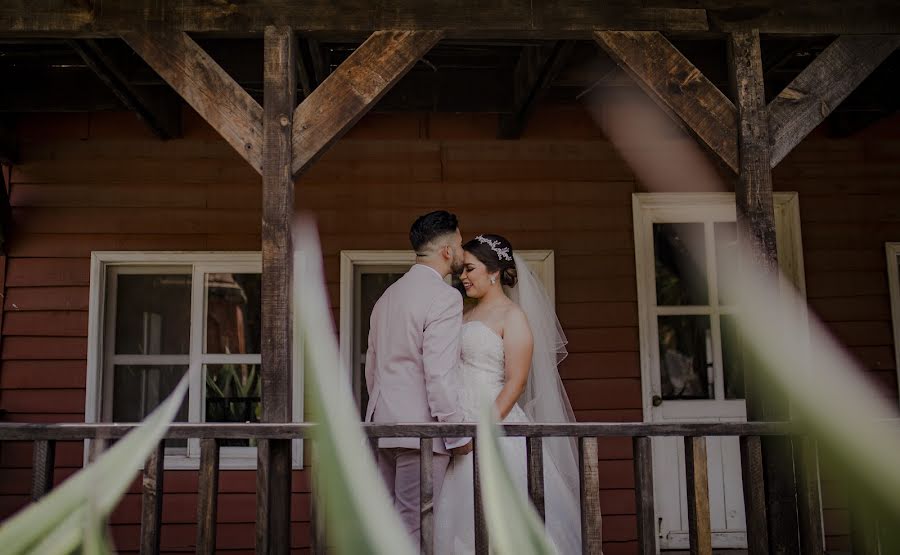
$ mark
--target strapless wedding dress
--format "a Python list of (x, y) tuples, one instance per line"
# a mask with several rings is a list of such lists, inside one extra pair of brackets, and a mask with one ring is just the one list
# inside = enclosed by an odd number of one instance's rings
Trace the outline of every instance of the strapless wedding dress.
[[(462, 387), (459, 398), (467, 421), (474, 422), (478, 420), (482, 400), (486, 397), (494, 401), (504, 385), (504, 351), (502, 338), (487, 325), (479, 321), (471, 321), (463, 325), (461, 339), (461, 360), (460, 367)], [(439, 555), (463, 555), (475, 552), (474, 531), (473, 455), (452, 457), (435, 509), (435, 552)], [(579, 500), (565, 487), (562, 478), (544, 450), (544, 471), (546, 526), (550, 539), (560, 554), (573, 555), (581, 552), (580, 516)], [(507, 465), (517, 486), (527, 497), (527, 471), (525, 438), (501, 438), (501, 447)], [(504, 420), (505, 423), (526, 423), (531, 421), (521, 407), (515, 405)]]

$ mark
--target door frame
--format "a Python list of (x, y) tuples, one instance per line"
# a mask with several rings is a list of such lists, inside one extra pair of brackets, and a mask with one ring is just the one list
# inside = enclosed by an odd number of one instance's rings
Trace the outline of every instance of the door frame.
[[(733, 193), (634, 193), (632, 197), (633, 223), (638, 301), (641, 371), (642, 415), (644, 422), (653, 422), (653, 408), (651, 398), (653, 390), (655, 352), (658, 348), (658, 339), (654, 337), (656, 328), (653, 298), (649, 298), (655, 291), (655, 272), (653, 266), (653, 248), (652, 237), (648, 236), (648, 228), (656, 221), (683, 221), (685, 212), (696, 211), (698, 221), (704, 219), (703, 214), (710, 210), (735, 210), (735, 197)], [(799, 195), (795, 192), (778, 192), (773, 195), (776, 223), (780, 232), (776, 238), (779, 254), (779, 265), (803, 300), (806, 297), (799, 205)], [(722, 415), (723, 419), (745, 418), (745, 413), (740, 410), (741, 414)], [(658, 499), (655, 505), (657, 523), (660, 505)], [(800, 310), (807, 311), (804, 302)]]

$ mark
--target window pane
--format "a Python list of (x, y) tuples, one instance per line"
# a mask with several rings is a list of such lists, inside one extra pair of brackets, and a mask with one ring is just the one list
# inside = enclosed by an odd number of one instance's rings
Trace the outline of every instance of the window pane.
[(189, 353), (191, 274), (169, 274), (142, 275), (118, 274), (117, 279), (115, 344), (116, 354), (185, 354)]
[(704, 227), (702, 223), (664, 223), (653, 225), (657, 302), (658, 306), (687, 305), (708, 305), (708, 289), (706, 277), (706, 257), (704, 237)]
[[(206, 377), (205, 398), (205, 421), (235, 423), (258, 422), (260, 417), (260, 388), (259, 365), (251, 364), (220, 364), (205, 366)], [(242, 446), (255, 445), (255, 440), (251, 443), (246, 440), (225, 440), (220, 444), (228, 446)]]
[(742, 348), (742, 341), (737, 328), (735, 317), (731, 315), (722, 315), (721, 320), (722, 350), (723, 358), (725, 399), (745, 399), (743, 361), (741, 352)]
[[(138, 422), (142, 420), (165, 399), (175, 388), (187, 370), (187, 365), (165, 365), (157, 366), (144, 365), (140, 366), (114, 366), (113, 422)], [(188, 400), (186, 396), (174, 420), (181, 422), (188, 422)], [(168, 447), (186, 447), (186, 440), (165, 440)]]
[(724, 305), (732, 304), (734, 300), (729, 294), (726, 284), (726, 279), (734, 279), (734, 273), (738, 264), (737, 251), (737, 227), (735, 222), (720, 222), (714, 224), (714, 233), (716, 249), (716, 261), (719, 304)]
[(216, 273), (206, 275), (207, 314), (206, 321), (206, 353), (217, 354), (256, 354), (260, 352), (261, 274), (250, 274)]
[(712, 366), (710, 320), (708, 316), (660, 316), (658, 320), (662, 398), (667, 400), (688, 399), (714, 399), (713, 375)]
[(364, 418), (366, 408), (368, 404), (368, 393), (365, 381), (365, 356), (368, 346), (368, 337), (370, 326), (370, 318), (373, 309), (378, 300), (387, 288), (403, 276), (405, 272), (405, 267), (403, 271), (374, 273), (363, 273), (359, 274), (360, 292), (360, 303), (359, 322), (360, 336), (359, 340), (360, 352), (358, 375), (354, 377), (354, 381), (361, 417)]

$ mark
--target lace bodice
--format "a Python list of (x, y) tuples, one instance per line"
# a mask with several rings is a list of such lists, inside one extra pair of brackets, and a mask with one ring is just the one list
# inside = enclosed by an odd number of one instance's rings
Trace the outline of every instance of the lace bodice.
[[(494, 330), (481, 321), (474, 320), (463, 324), (461, 335), (461, 354), (460, 373), (462, 390), (461, 399), (467, 421), (477, 421), (480, 414), (480, 404), (486, 396), (491, 402), (498, 396), (505, 382), (505, 360), (503, 340)], [(516, 405), (504, 421), (527, 421), (525, 414)]]

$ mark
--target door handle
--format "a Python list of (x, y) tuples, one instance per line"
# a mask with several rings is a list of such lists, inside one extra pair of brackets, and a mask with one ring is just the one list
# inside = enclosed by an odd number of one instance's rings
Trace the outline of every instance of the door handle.
[(658, 395), (653, 395), (651, 399), (651, 402), (654, 407), (659, 407), (662, 403), (663, 402), (662, 398)]

